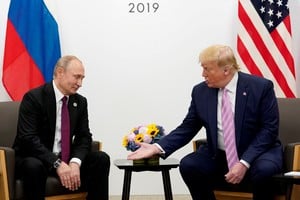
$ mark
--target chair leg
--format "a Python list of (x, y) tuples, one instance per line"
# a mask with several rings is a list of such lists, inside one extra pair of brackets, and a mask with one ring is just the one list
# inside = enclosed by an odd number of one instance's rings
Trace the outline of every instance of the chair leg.
[(0, 196), (0, 200), (9, 200), (9, 193), (8, 184), (7, 173), (6, 164), (5, 155), (4, 151), (0, 150), (0, 192), (1, 190)]

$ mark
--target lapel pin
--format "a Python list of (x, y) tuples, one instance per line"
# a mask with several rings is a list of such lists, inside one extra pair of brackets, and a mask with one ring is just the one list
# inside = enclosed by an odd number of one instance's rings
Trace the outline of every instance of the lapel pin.
[(73, 104), (73, 107), (77, 107), (77, 103), (75, 101)]
[(245, 92), (243, 92), (243, 95), (246, 96), (248, 94)]

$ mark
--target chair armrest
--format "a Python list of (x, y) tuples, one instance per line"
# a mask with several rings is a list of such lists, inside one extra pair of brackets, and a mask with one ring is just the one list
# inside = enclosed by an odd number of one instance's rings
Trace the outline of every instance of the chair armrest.
[(207, 143), (206, 139), (196, 139), (198, 140), (193, 140), (193, 150), (195, 151), (202, 145), (207, 144)]
[(15, 154), (14, 149), (13, 149), (9, 147), (4, 147), (0, 146), (0, 185), (2, 188), (0, 188), (2, 190), (3, 188), (4, 194), (4, 196), (8, 196), (13, 197), (14, 188), (14, 184), (15, 164)]
[(93, 153), (95, 151), (101, 151), (102, 149), (102, 143), (99, 141), (92, 141), (92, 149)]
[(285, 167), (287, 171), (300, 171), (300, 142), (296, 142), (298, 143), (291, 143), (287, 144), (284, 150), (284, 161)]

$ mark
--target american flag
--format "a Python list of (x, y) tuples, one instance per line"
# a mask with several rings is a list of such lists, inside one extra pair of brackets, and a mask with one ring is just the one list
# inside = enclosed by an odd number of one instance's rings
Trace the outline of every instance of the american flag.
[(273, 81), (277, 98), (278, 97), (286, 97), (291, 98), (296, 97), (296, 81), (294, 63), (291, 41), (292, 39), (290, 18), (288, 4), (288, 0), (239, 0), (238, 7), (238, 20), (239, 18), (238, 28), (237, 49), (241, 66), (241, 68), (252, 74), (265, 77)]

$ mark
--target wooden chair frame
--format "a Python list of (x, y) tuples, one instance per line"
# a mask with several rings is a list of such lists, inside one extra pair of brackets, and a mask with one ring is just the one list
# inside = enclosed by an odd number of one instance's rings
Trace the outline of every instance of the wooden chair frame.
[[(9, 196), (8, 177), (7, 173), (5, 151), (4, 149), (0, 149), (0, 193), (0, 200), (11, 200), (10, 196)], [(61, 195), (49, 196), (45, 197), (46, 200), (85, 200), (87, 195), (87, 193), (85, 192), (77, 192), (79, 193), (65, 194)], [(99, 150), (103, 149), (102, 148), (102, 144), (103, 143), (99, 142)]]

